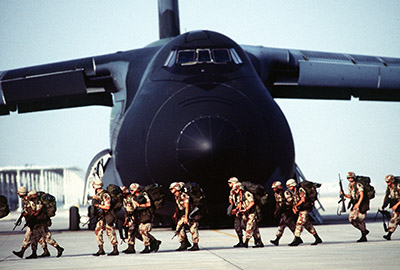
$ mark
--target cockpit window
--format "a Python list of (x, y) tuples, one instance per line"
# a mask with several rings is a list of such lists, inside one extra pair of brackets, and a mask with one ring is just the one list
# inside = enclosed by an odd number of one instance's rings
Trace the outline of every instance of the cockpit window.
[(213, 59), (217, 62), (230, 62), (231, 60), (229, 53), (227, 49), (213, 49), (212, 51), (213, 55)]
[(177, 62), (179, 64), (191, 64), (191, 63), (195, 64), (195, 59), (196, 53), (195, 55), (195, 50), (186, 50), (182, 51), (178, 51), (178, 55)]
[(173, 67), (176, 63), (183, 66), (187, 65), (206, 64), (226, 64), (232, 62), (239, 65), (243, 63), (239, 56), (234, 48), (227, 49), (227, 48), (199, 48), (195, 49), (175, 50), (170, 52), (170, 53), (164, 64), (164, 67)]

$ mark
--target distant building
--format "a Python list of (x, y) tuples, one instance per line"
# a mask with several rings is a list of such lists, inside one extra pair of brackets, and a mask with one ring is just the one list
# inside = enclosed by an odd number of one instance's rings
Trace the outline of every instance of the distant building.
[(75, 204), (81, 204), (82, 202), (84, 186), (84, 181), (82, 175), (82, 170), (74, 167), (56, 167), (34, 166), (28, 166), (24, 167), (4, 167), (0, 168), (0, 194), (1, 194), (7, 197), (11, 210), (16, 210), (17, 208), (21, 208), (21, 202), (18, 198), (16, 190), (18, 186), (25, 186), (29, 190), (43, 191), (56, 197), (58, 207), (63, 206), (68, 207)]

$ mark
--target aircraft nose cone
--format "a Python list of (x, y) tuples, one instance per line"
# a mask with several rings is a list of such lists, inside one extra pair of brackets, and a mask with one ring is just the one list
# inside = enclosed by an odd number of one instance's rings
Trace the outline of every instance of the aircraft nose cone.
[(241, 161), (243, 157), (245, 148), (243, 136), (234, 124), (223, 118), (214, 116), (208, 116), (195, 119), (186, 124), (181, 131), (177, 142), (176, 151), (181, 165), (183, 169), (194, 172), (208, 170), (212, 173), (212, 170), (217, 168), (220, 170), (224, 168), (232, 168), (236, 163)]

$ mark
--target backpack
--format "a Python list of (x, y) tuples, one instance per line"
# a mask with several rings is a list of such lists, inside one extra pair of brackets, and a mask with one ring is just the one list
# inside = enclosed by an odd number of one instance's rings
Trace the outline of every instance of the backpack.
[(55, 197), (52, 195), (51, 194), (40, 191), (36, 193), (39, 199), (42, 203), (45, 209), (44, 209), (48, 217), (54, 217), (57, 210), (56, 201)]
[(6, 197), (2, 195), (0, 195), (0, 218), (2, 218), (8, 215), (10, 211), (9, 208), (8, 202)]
[(151, 201), (152, 207), (152, 208), (157, 209), (159, 209), (163, 207), (164, 200), (164, 196), (165, 196), (162, 191), (162, 185), (156, 184), (152, 184), (143, 188), (143, 191), (147, 193)]
[(306, 191), (306, 200), (304, 204), (302, 206), (301, 204), (301, 209), (307, 210), (311, 210), (313, 208), (314, 204), (318, 197), (318, 193), (317, 188), (321, 188), (321, 184), (310, 181), (304, 180), (298, 185)]
[(190, 211), (193, 211), (196, 207), (200, 210), (196, 211), (196, 214), (192, 218), (197, 221), (200, 220), (205, 213), (206, 211), (206, 206), (205, 199), (206, 201), (206, 196), (203, 190), (200, 186), (200, 185), (194, 182), (187, 182), (189, 183), (185, 183), (181, 190), (182, 190), (182, 192), (187, 194), (190, 198)]
[(368, 200), (375, 198), (375, 191), (374, 187), (369, 183), (371, 182), (370, 177), (366, 176), (356, 176), (356, 177), (355, 181), (361, 183), (364, 187), (364, 191)]
[(123, 202), (123, 195), (122, 191), (120, 187), (114, 184), (109, 184), (106, 189), (106, 192), (110, 195), (111, 199), (111, 205), (110, 210), (118, 211), (122, 208)]
[(247, 181), (241, 183), (244, 190), (249, 192), (253, 194), (254, 199), (255, 203), (255, 210), (257, 214), (258, 220), (261, 221), (262, 217), (262, 207), (266, 205), (268, 201), (268, 195), (263, 185), (259, 184), (255, 184), (251, 182)]

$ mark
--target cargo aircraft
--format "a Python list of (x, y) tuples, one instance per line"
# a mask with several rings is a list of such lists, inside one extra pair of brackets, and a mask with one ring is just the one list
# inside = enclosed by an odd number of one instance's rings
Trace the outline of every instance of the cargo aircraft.
[(110, 147), (94, 157), (87, 171), (85, 194), (89, 193), (90, 183), (96, 175), (101, 177), (106, 185), (111, 183), (128, 186), (134, 181), (144, 185), (155, 183), (162, 184), (166, 192), (170, 183), (174, 181), (194, 181), (202, 186), (207, 196), (210, 220), (219, 220), (225, 213), (220, 211), (227, 206), (227, 180), (232, 176), (264, 185), (268, 190), (274, 180), (301, 179), (301, 173), (296, 165), (293, 139), (287, 120), (274, 99), (278, 98), (350, 100), (353, 96), (362, 100), (400, 101), (400, 59), (396, 58), (272, 48), (257, 46), (240, 45), (221, 33), (203, 30), (180, 33), (178, 5), (178, 0), (159, 0), (159, 40), (143, 48), (128, 51), (0, 72), (0, 115), (6, 115), (13, 111), (20, 113), (95, 105), (112, 106)]

